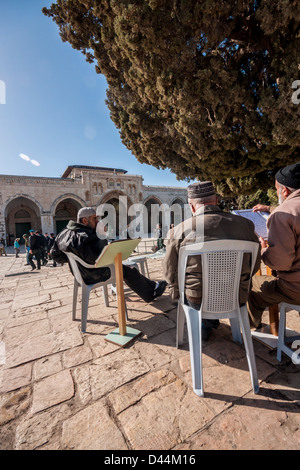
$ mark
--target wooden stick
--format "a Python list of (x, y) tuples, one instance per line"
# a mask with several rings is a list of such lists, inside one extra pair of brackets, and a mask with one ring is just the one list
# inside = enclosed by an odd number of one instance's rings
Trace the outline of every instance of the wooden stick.
[[(274, 336), (278, 336), (279, 320), (279, 313), (278, 304), (274, 304), (276, 305), (270, 305), (269, 308), (269, 317), (270, 329), (270, 333), (274, 335)], [(272, 275), (272, 270), (267, 265), (267, 275), (270, 276)]]
[(125, 306), (124, 289), (123, 280), (123, 273), (122, 258), (122, 254), (118, 253), (115, 258), (116, 283), (117, 293), (118, 312), (119, 330), (119, 335), (126, 336), (126, 329)]

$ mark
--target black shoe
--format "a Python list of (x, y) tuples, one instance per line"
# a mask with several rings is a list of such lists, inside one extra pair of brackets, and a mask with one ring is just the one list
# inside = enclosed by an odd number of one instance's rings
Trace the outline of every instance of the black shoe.
[(35, 265), (34, 267), (32, 267), (31, 271), (35, 270), (36, 269)]
[(158, 286), (154, 291), (153, 299), (154, 299), (162, 295), (164, 292), (167, 286), (168, 285), (166, 281), (160, 281)]
[(216, 329), (218, 328), (220, 324), (219, 320), (210, 320), (204, 319), (202, 322), (202, 326), (201, 331), (202, 339), (203, 341), (207, 341), (211, 335), (212, 329)]

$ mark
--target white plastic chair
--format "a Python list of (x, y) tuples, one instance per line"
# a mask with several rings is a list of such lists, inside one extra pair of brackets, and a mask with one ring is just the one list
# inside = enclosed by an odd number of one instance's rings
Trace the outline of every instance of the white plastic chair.
[[(234, 341), (242, 342), (240, 327), (242, 332), (254, 394), (259, 392), (256, 364), (247, 309), (246, 304), (239, 306), (239, 290), (243, 256), (246, 252), (251, 254), (251, 279), (259, 247), (258, 243), (238, 240), (219, 240), (188, 245), (181, 248), (179, 253), (178, 276), (180, 297), (177, 312), (177, 346), (183, 342), (184, 324), (186, 319), (187, 323), (193, 384), (194, 392), (199, 396), (204, 396), (202, 365), (202, 344), (201, 331), (202, 319), (220, 319), (229, 318)], [(202, 265), (202, 303), (199, 311), (185, 304), (185, 277), (188, 256), (201, 255)]]
[[(73, 299), (72, 318), (73, 322), (76, 318), (76, 311), (78, 290), (78, 286), (81, 286), (82, 293), (81, 316), (81, 331), (85, 333), (86, 328), (88, 308), (90, 291), (95, 288), (102, 287), (104, 295), (105, 306), (109, 306), (108, 293), (107, 288), (109, 284), (113, 284), (116, 282), (115, 275), (115, 266), (111, 265), (107, 266), (110, 270), (111, 274), (109, 278), (105, 281), (89, 285), (84, 282), (81, 274), (77, 264), (78, 263), (86, 268), (91, 269), (95, 269), (95, 266), (86, 263), (80, 258), (74, 254), (69, 252), (64, 252), (67, 257), (71, 267), (74, 278)], [(126, 309), (126, 317), (128, 321), (127, 312), (127, 307)], [(126, 308), (126, 301), (125, 306)]]
[(280, 363), (281, 359), (281, 353), (284, 352), (288, 357), (292, 358), (294, 351), (286, 345), (286, 342), (291, 343), (296, 340), (300, 341), (300, 335), (288, 336), (286, 334), (286, 310), (295, 310), (300, 312), (300, 305), (295, 305), (284, 302), (282, 302), (280, 306), (280, 316), (278, 332), (277, 351), (277, 359)]

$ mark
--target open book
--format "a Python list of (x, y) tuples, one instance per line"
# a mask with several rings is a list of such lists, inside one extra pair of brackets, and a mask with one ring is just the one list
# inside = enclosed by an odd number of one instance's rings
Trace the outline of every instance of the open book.
[(114, 264), (115, 257), (118, 253), (122, 253), (122, 261), (126, 260), (132, 253), (135, 249), (141, 240), (142, 239), (127, 239), (123, 240), (116, 240), (109, 243), (104, 248), (99, 256), (95, 262), (95, 267), (102, 267)]
[(266, 223), (268, 218), (270, 214), (267, 212), (253, 212), (252, 208), (247, 210), (236, 210), (232, 211), (233, 214), (241, 216), (250, 220), (254, 223), (255, 227), (255, 230), (256, 234), (264, 239), (268, 238), (267, 228)]

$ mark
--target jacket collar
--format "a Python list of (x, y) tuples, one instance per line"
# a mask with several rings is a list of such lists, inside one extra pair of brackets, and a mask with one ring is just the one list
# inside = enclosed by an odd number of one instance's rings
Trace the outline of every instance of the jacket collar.
[(213, 205), (201, 205), (197, 210), (193, 215), (193, 216), (197, 216), (202, 214), (216, 212), (222, 212), (222, 210), (219, 206)]
[(292, 193), (286, 198), (284, 202), (285, 202), (293, 198), (298, 197), (300, 196), (300, 189), (298, 189)]

